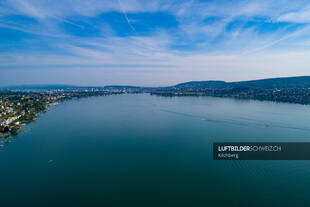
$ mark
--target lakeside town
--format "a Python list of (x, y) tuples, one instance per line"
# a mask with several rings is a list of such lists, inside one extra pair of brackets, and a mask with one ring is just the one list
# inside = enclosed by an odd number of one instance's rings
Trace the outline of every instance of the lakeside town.
[(69, 99), (77, 98), (81, 98), (93, 96), (102, 96), (115, 94), (138, 93), (148, 93), (152, 95), (167, 96), (207, 96), (257, 100), (303, 104), (310, 104), (310, 76), (298, 77), (278, 78), (236, 82), (212, 81), (194, 81), (182, 83), (168, 87), (152, 87), (120, 86), (88, 87), (70, 86), (32, 86), (32, 88), (26, 88), (24, 87), (12, 89), (4, 89), (0, 90), (0, 137), (7, 137), (11, 135), (17, 135), (22, 125), (36, 120), (39, 114), (44, 111), (50, 106)]
[(196, 89), (190, 88), (185, 90), (180, 89), (160, 90), (151, 92), (152, 95), (169, 96), (208, 96), (224, 98), (246, 99), (251, 100), (269, 101), (287, 103), (306, 104), (310, 104), (310, 88), (300, 89), (264, 89), (242, 88), (236, 88), (214, 89)]
[(35, 121), (40, 113), (46, 111), (49, 106), (54, 105), (60, 102), (71, 99), (76, 98), (83, 98), (93, 96), (103, 96), (107, 95), (124, 93), (123, 91), (117, 90), (107, 90), (91, 88), (92, 89), (74, 89), (66, 90), (60, 89), (54, 90), (32, 91), (25, 91), (19, 90), (15, 91), (9, 90), (0, 90), (0, 138), (7, 137), (11, 135), (17, 135), (22, 125)]

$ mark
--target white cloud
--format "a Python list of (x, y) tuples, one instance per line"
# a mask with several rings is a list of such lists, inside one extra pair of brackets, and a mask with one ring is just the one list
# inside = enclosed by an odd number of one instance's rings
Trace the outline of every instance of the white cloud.
[(279, 16), (277, 20), (281, 22), (285, 22), (302, 23), (310, 23), (310, 9), (309, 7), (300, 11), (292, 12), (287, 13), (280, 16)]
[[(54, 2), (49, 0), (6, 0), (5, 5), (9, 8), (12, 13), (21, 14), (36, 18), (63, 17), (68, 17), (76, 15), (89, 16), (96, 16), (104, 12), (108, 12), (115, 11), (121, 12), (122, 10), (117, 0), (113, 1), (109, 0), (77, 0), (73, 1), (69, 0), (63, 0), (58, 2)], [(163, 0), (148, 1), (138, 0), (120, 0), (121, 4), (123, 8), (126, 12), (152, 12), (167, 8), (171, 3)]]
[[(66, 0), (57, 3), (46, 0), (7, 0), (5, 4), (0, 4), (0, 27), (18, 30), (40, 36), (33, 39), (27, 39), (22, 41), (23, 46), (31, 45), (32, 49), (0, 51), (0, 68), (29, 67), (73, 68), (79, 65), (83, 68), (114, 68), (118, 73), (125, 68), (134, 74), (150, 72), (155, 77), (161, 78), (165, 75), (159, 75), (155, 71), (163, 72), (177, 77), (175, 83), (189, 79), (218, 79), (233, 80), (257, 78), (272, 76), (282, 76), (307, 74), (310, 62), (307, 58), (310, 54), (308, 50), (299, 47), (305, 42), (310, 42), (310, 32), (308, 26), (298, 28), (282, 27), (271, 32), (261, 33), (255, 25), (245, 28), (242, 24), (228, 31), (226, 27), (232, 22), (238, 20), (246, 22), (257, 18), (261, 18), (270, 23), (281, 22), (310, 23), (310, 7), (303, 6), (305, 1), (272, 0), (263, 2), (258, 0), (238, 1), (215, 1), (207, 3), (196, 1), (182, 1), (179, 5), (173, 1), (159, 0), (155, 1), (129, 0), (120, 0), (121, 8), (118, 1), (104, 0), (78, 0), (74, 1)], [(75, 17), (93, 17), (111, 11), (128, 13), (165, 11), (176, 16), (180, 26), (172, 30), (156, 29), (151, 34), (141, 35), (138, 32), (126, 37), (118, 37), (116, 32), (104, 20), (93, 27), (100, 28), (101, 33), (97, 37), (85, 38), (75, 36), (61, 29), (59, 23), (65, 22), (79, 27), (83, 27), (74, 22)], [(16, 14), (30, 17), (37, 20), (30, 24), (24, 24), (11, 20), (7, 17)], [(185, 50), (177, 49), (176, 45), (181, 46), (191, 45), (193, 49)], [(54, 49), (50, 51), (42, 49), (42, 44)], [(204, 22), (205, 18), (215, 19), (208, 23)], [(135, 24), (127, 18), (128, 24)], [(141, 68), (138, 72), (133, 67)]]

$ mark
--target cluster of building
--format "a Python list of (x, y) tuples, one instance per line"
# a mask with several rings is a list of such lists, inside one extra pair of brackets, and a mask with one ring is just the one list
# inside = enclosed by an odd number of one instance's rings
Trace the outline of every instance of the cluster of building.
[(21, 107), (21, 103), (15, 99), (14, 100), (14, 101), (7, 97), (2, 97), (1, 95), (0, 100), (0, 137), (8, 136), (10, 132), (14, 132), (19, 130), (21, 122), (20, 123), (20, 119), (24, 114), (25, 116), (25, 112)]
[(71, 89), (69, 90), (54, 90), (32, 91), (11, 91), (7, 90), (3, 91), (0, 90), (0, 137), (7, 136), (11, 134), (17, 134), (22, 124), (31, 122), (35, 120), (40, 112), (45, 111), (48, 105), (52, 105), (56, 103), (74, 98), (79, 98), (93, 96), (102, 96), (106, 95), (124, 93), (122, 92), (115, 92), (107, 90), (91, 89)]
[(19, 121), (16, 121), (17, 120), (22, 116), (20, 115), (16, 116), (14, 116), (6, 119), (1, 122), (0, 123), (1, 126), (9, 125), (14, 122), (15, 120), (16, 122), (14, 123), (17, 125), (21, 124), (20, 123)]
[[(20, 104), (19, 102), (15, 103), (9, 102), (10, 101), (4, 102), (2, 101), (4, 100), (0, 100), (0, 126), (10, 125), (12, 123), (17, 120), (22, 116), (25, 114), (25, 110), (24, 112), (23, 110), (19, 112), (15, 110), (14, 109), (14, 105), (19, 106), (20, 106)], [(19, 124), (19, 122), (15, 122), (15, 124)]]

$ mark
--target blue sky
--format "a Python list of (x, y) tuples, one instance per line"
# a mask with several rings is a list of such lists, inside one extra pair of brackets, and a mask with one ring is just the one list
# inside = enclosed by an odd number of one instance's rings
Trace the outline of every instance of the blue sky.
[(60, 1), (44, 0), (0, 0), (0, 85), (39, 84), (65, 84), (88, 85), (127, 84), (150, 86), (168, 85), (191, 80), (208, 80), (213, 79), (231, 81), (286, 76), (310, 75), (310, 1), (266, 0), (219, 0), (215, 1), (205, 0), (149, 0), (64, 0)]

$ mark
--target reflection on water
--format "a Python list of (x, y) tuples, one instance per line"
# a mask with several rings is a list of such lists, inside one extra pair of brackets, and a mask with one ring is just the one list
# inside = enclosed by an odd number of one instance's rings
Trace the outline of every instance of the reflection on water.
[(0, 150), (5, 148), (5, 146), (13, 142), (19, 137), (21, 137), (31, 132), (31, 127), (32, 129), (31, 123), (27, 125), (23, 125), (22, 128), (23, 129), (19, 131), (18, 136), (15, 136), (11, 135), (7, 137), (3, 138), (0, 138)]
[(197, 118), (203, 121), (212, 122), (222, 124), (239, 125), (243, 126), (256, 127), (273, 127), (291, 129), (297, 130), (308, 131), (310, 132), (310, 128), (294, 127), (289, 125), (285, 125), (285, 122), (282, 126), (280, 122), (274, 122), (267, 120), (260, 120), (247, 118), (241, 117), (235, 117), (225, 118), (221, 117), (221, 119), (213, 119), (192, 114), (188, 114), (169, 110), (166, 110), (162, 109), (161, 111), (178, 115), (183, 116), (194, 118)]

